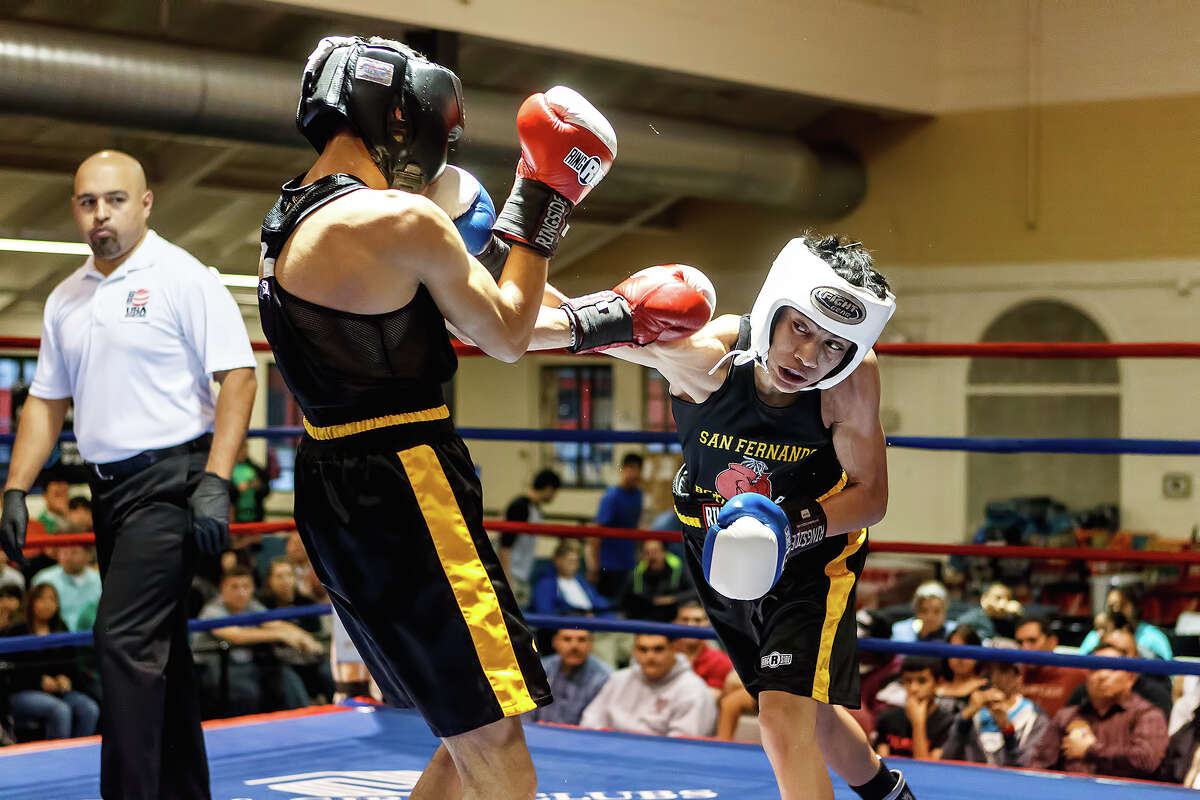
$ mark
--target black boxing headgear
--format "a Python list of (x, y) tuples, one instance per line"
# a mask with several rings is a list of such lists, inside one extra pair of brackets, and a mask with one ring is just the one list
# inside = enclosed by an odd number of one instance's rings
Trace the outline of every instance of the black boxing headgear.
[(428, 60), (406, 46), (376, 37), (368, 41), (355, 37), (325, 37), (310, 56), (304, 72), (297, 115), (297, 126), (319, 154), (334, 133), (347, 124), (363, 141), (370, 155), (392, 187), (417, 192), (440, 175), (446, 165), (449, 145), (462, 135), (464, 124), (461, 83), (452, 71)]

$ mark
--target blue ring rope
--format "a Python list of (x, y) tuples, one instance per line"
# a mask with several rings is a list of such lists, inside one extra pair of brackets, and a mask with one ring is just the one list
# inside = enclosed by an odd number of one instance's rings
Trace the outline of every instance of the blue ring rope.
[[(1002, 453), (1056, 453), (1166, 455), (1200, 455), (1200, 440), (1105, 438), (1038, 438), (892, 436), (887, 441), (889, 446), (910, 449)], [(555, 430), (520, 428), (484, 428), (468, 427), (456, 429), (464, 439), (487, 441), (571, 442), (601, 444), (654, 444), (679, 445), (678, 438), (674, 432), (591, 430)], [(305, 430), (297, 425), (250, 429), (247, 435), (252, 438), (279, 439), (299, 438)], [(0, 445), (15, 442), (15, 433), (0, 434)], [(75, 441), (74, 432), (63, 431), (60, 441)]]
[[(928, 642), (903, 642), (874, 638), (858, 638), (858, 647), (866, 651), (943, 658), (967, 658), (982, 661), (1018, 663), (1095, 669), (1116, 669), (1145, 674), (1166, 675), (1200, 675), (1200, 662), (1135, 658), (1068, 655), (1046, 652)], [(528, 614), (525, 618), (529, 624), (539, 628), (564, 628), (611, 632), (654, 634), (677, 638), (717, 639), (713, 628), (606, 618)], [(310, 605), (228, 616), (216, 619), (190, 620), (188, 628), (194, 632), (238, 625), (253, 625), (272, 620), (284, 620), (332, 613), (329, 604)], [(81, 632), (7, 637), (0, 638), (0, 654), (92, 644), (92, 631)]]
[[(196, 632), (237, 625), (254, 625), (273, 620), (287, 620), (304, 617), (323, 615), (331, 613), (331, 606), (326, 603), (234, 615), (213, 619), (191, 619), (188, 624), (189, 631)], [(6, 653), (43, 650), (57, 647), (90, 645), (94, 642), (92, 630), (69, 633), (0, 637), (0, 654)]]

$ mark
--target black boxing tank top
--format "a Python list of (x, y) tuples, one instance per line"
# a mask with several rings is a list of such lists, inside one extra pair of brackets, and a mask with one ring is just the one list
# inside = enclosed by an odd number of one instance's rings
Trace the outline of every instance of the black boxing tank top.
[[(317, 426), (337, 425), (392, 414), (438, 407), (444, 403), (441, 387), (456, 371), (457, 361), (441, 312), (423, 284), (405, 307), (381, 314), (358, 314), (325, 307), (289, 294), (274, 277), (274, 263), (294, 229), (309, 213), (341, 196), (367, 187), (359, 179), (347, 174), (334, 174), (302, 186), (302, 175), (284, 185), (280, 196), (262, 225), (262, 276), (258, 289), (261, 323), (283, 379), (297, 400), (307, 420)], [(338, 270), (336, 261), (325, 268)]]
[[(687, 526), (704, 530), (713, 523), (717, 508), (732, 496), (744, 492), (758, 492), (773, 499), (795, 496), (818, 498), (838, 490), (844, 483), (844, 473), (833, 449), (831, 430), (822, 422), (820, 389), (796, 393), (796, 402), (786, 407), (770, 407), (759, 398), (755, 385), (754, 362), (732, 367), (720, 388), (701, 403), (694, 403), (672, 396), (672, 408), (685, 462), (673, 486), (678, 514)], [(742, 317), (737, 349), (748, 349), (750, 338), (749, 315)]]

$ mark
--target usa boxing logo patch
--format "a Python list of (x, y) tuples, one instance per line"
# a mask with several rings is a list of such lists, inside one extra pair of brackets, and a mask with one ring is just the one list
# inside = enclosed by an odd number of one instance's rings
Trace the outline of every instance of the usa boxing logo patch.
[(147, 313), (147, 306), (151, 295), (147, 289), (142, 288), (129, 292), (126, 299), (125, 314), (125, 319), (142, 319), (146, 317)]
[(589, 156), (577, 147), (573, 147), (562, 162), (576, 173), (580, 185), (585, 186), (593, 185), (600, 179), (602, 171), (602, 164), (599, 158), (595, 156)]
[(843, 291), (834, 287), (822, 286), (813, 289), (810, 294), (811, 299), (816, 307), (828, 317), (836, 321), (852, 325), (860, 324), (866, 317), (866, 309), (858, 299)]

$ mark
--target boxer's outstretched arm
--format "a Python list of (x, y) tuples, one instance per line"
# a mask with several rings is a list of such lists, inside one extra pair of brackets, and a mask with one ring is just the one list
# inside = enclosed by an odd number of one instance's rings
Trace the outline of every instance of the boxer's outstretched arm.
[(832, 389), (822, 393), (822, 411), (826, 424), (831, 425), (833, 443), (838, 459), (847, 475), (847, 484), (844, 490), (820, 503), (827, 517), (827, 533), (831, 535), (855, 531), (878, 523), (885, 514), (888, 498), (888, 483), (885, 435), (879, 420), (880, 397), (881, 393), (879, 372), (875, 354), (871, 352), (851, 375)]
[(404, 241), (400, 267), (426, 286), (448, 322), (492, 357), (505, 361), (514, 361), (527, 350), (544, 292), (547, 267), (547, 259), (524, 247), (514, 245), (497, 282), (481, 264), (467, 253), (459, 234), (445, 214), (425, 198), (409, 195), (401, 201), (407, 206), (389, 217), (394, 241)]
[[(727, 370), (725, 365), (714, 375), (707, 374), (737, 341), (740, 318), (734, 315), (723, 315), (711, 321), (700, 330), (688, 337), (668, 342), (657, 342), (643, 346), (624, 346), (606, 350), (604, 354), (630, 362), (656, 369), (668, 380), (671, 394), (693, 402), (702, 402), (723, 383)], [(530, 351), (560, 349), (568, 346), (571, 338), (569, 317), (563, 309), (541, 306), (529, 349)]]

